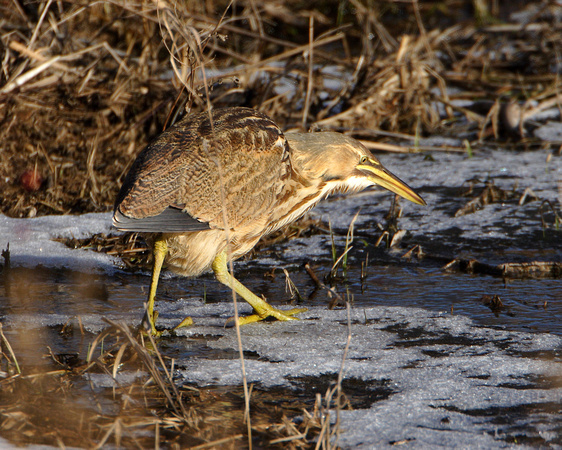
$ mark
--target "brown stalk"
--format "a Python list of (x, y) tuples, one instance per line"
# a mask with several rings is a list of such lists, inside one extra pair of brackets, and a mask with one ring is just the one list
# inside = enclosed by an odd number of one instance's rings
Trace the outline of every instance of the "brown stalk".
[(309, 36), (308, 59), (308, 76), (306, 93), (305, 102), (303, 110), (302, 125), (301, 125), (303, 130), (307, 130), (307, 122), (310, 105), (313, 83), (314, 59), (313, 55), (314, 47), (313, 43), (314, 41), (314, 16), (310, 14), (309, 19)]

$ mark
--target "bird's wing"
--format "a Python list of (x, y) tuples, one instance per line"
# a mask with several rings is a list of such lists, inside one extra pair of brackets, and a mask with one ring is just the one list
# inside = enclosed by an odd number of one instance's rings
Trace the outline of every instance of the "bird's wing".
[(140, 218), (135, 218), (124, 215), (118, 208), (114, 213), (113, 218), (113, 224), (119, 231), (130, 231), (152, 233), (158, 232), (167, 233), (180, 233), (194, 231), (208, 230), (210, 227), (208, 223), (199, 221), (195, 219), (181, 209), (169, 206), (157, 215)]
[(289, 163), (286, 154), (288, 147), (281, 131), (267, 116), (249, 108), (227, 108), (213, 111), (212, 125), (207, 112), (187, 117), (161, 135), (140, 153), (126, 177), (116, 201), (113, 219), (114, 226), (121, 230), (148, 232), (186, 232), (224, 227), (224, 209), (229, 227), (241, 226), (262, 215), (270, 208)]
[(155, 232), (186, 232), (210, 229), (209, 225), (205, 220), (201, 220), (184, 210), (185, 206), (181, 199), (185, 168), (190, 164), (189, 152), (196, 143), (197, 136), (189, 122), (183, 120), (160, 135), (139, 154), (128, 173), (118, 194), (114, 209), (113, 224), (117, 229), (124, 231)]

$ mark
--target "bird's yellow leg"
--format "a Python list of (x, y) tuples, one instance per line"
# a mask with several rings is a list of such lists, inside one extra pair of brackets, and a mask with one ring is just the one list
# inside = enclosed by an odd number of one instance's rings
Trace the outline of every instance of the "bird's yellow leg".
[[(160, 273), (163, 263), (168, 252), (168, 247), (165, 239), (161, 235), (154, 241), (153, 248), (153, 265), (151, 281), (147, 305), (146, 318), (151, 334), (158, 337), (161, 333), (156, 330), (155, 323), (158, 317), (158, 312), (154, 310), (154, 305)], [(181, 323), (173, 328), (175, 329), (191, 325), (194, 323), (191, 317), (186, 317)]]
[(282, 321), (295, 320), (294, 315), (308, 310), (305, 308), (297, 308), (285, 311), (274, 308), (264, 300), (253, 293), (229, 273), (227, 266), (227, 255), (224, 251), (216, 256), (212, 264), (212, 268), (218, 281), (232, 289), (253, 307), (255, 314), (238, 319), (240, 325), (257, 322), (269, 317), (273, 317)]
[(165, 239), (161, 235), (155, 239), (153, 246), (153, 263), (150, 288), (148, 297), (145, 320), (147, 319), (151, 334), (156, 336), (159, 334), (155, 326), (155, 322), (159, 313), (154, 311), (154, 305), (157, 289), (160, 274), (163, 263), (168, 251), (168, 247)]

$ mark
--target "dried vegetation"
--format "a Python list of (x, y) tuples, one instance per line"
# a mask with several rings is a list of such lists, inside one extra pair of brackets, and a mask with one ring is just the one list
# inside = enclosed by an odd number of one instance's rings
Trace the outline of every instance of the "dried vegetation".
[[(542, 109), (560, 104), (560, 83), (556, 68), (561, 65), (557, 49), (562, 35), (559, 6), (549, 3), (527, 6), (535, 12), (519, 23), (496, 23), (493, 17), (506, 18), (518, 5), (514, 1), (502, 11), (471, 13), (471, 2), (458, 1), (410, 3), (387, 1), (364, 4), (358, 0), (320, 3), (312, 11), (302, 2), (235, 2), (229, 8), (225, 1), (171, 3), (120, 1), (103, 2), (15, 1), (2, 7), (0, 26), (2, 70), (0, 74), (0, 167), (1, 211), (11, 217), (109, 211), (124, 174), (142, 147), (187, 110), (196, 111), (208, 106), (252, 106), (269, 113), (284, 129), (309, 128), (336, 129), (369, 141), (371, 147), (385, 148), (384, 137), (405, 141), (406, 147), (389, 147), (398, 151), (425, 150), (412, 144), (416, 138), (438, 131), (444, 135), (473, 130), (467, 135), (473, 148), (486, 139), (516, 136), (522, 147), (538, 144), (523, 136), (533, 116)], [(468, 107), (458, 107), (458, 99), (474, 101)], [(460, 9), (467, 21), (453, 22)]]
[[(18, 375), (13, 355), (2, 354), (2, 370), (9, 369), (14, 374), (0, 381), (0, 425), (3, 437), (18, 445), (33, 443), (60, 447), (101, 448), (113, 445), (118, 448), (242, 448), (247, 439), (244, 415), (244, 395), (241, 388), (206, 388), (176, 387), (172, 379), (174, 361), (160, 355), (154, 341), (141, 345), (125, 325), (110, 322), (108, 328), (93, 340), (86, 358), (65, 358), (61, 355), (50, 354), (50, 363), (44, 364), (53, 370), (37, 369)], [(251, 416), (253, 443), (258, 448), (310, 448), (309, 442), (322, 428), (321, 406), (297, 398), (288, 390), (265, 391), (257, 388), (252, 391)], [(303, 414), (303, 419), (297, 423), (288, 418)], [(109, 383), (112, 387), (102, 388)]]

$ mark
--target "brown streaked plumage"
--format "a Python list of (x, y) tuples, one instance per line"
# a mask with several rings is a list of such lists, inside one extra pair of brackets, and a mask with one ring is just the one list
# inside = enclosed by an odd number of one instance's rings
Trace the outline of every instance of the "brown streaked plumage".
[(160, 270), (164, 259), (169, 269), (186, 276), (195, 276), (212, 269), (219, 281), (232, 288), (254, 307), (255, 315), (242, 319), (244, 324), (272, 316), (286, 321), (303, 309), (283, 311), (274, 308), (248, 290), (227, 272), (227, 257), (238, 258), (252, 249), (261, 237), (299, 218), (322, 199), (336, 192), (356, 192), (373, 185), (378, 184), (418, 204), (426, 204), (412, 189), (385, 169), (375, 157), (358, 141), (338, 133), (283, 133), (277, 125), (263, 113), (249, 108), (213, 109), (211, 122), (208, 112), (187, 117), (163, 133), (140, 153), (126, 177), (115, 204), (113, 223), (120, 230), (145, 232), (153, 243), (155, 259), (146, 316), (152, 332), (156, 333), (153, 307)]

